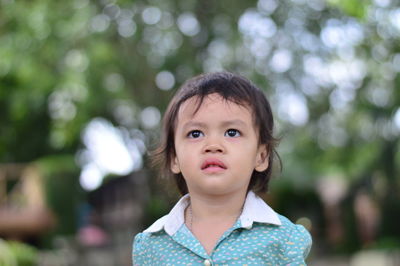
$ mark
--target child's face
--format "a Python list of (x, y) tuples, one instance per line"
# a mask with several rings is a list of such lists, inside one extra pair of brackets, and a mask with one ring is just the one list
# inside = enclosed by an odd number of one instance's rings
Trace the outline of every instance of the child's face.
[(175, 147), (176, 155), (171, 165), (171, 169), (175, 174), (182, 173), (190, 193), (199, 193), (211, 195), (220, 195), (232, 193), (246, 193), (253, 170), (262, 171), (266, 170), (268, 166), (268, 156), (265, 145), (258, 145), (258, 133), (253, 121), (252, 113), (250, 109), (232, 102), (227, 102), (217, 94), (211, 94), (204, 98), (203, 102), (198, 111), (194, 114), (197, 106), (196, 98), (191, 98), (182, 104), (179, 110), (175, 138)]

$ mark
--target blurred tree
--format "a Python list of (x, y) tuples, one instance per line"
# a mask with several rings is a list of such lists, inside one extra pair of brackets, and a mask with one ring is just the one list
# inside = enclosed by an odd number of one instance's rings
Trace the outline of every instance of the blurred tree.
[(371, 182), (364, 183), (374, 200), (380, 204), (382, 213), (382, 237), (400, 233), (394, 223), (393, 215), (400, 217), (399, 197), (400, 159), (400, 91), (400, 52), (400, 10), (395, 1), (341, 1), (305, 0), (213, 1), (142, 0), (132, 1), (90, 1), (86, 0), (62, 1), (39, 0), (29, 1), (1, 0), (0, 8), (0, 162), (30, 162), (46, 156), (66, 154), (74, 156), (81, 147), (80, 132), (93, 117), (104, 117), (116, 125), (128, 129), (132, 137), (140, 131), (145, 135), (147, 148), (151, 148), (157, 138), (159, 115), (165, 108), (173, 92), (183, 81), (197, 73), (224, 69), (242, 73), (263, 88), (271, 100), (278, 122), (279, 135), (284, 136), (279, 150), (284, 162), (284, 181), (274, 187), (278, 194), (280, 185), (305, 191), (314, 190), (318, 180), (327, 176), (340, 176), (345, 179), (350, 192), (367, 176)]

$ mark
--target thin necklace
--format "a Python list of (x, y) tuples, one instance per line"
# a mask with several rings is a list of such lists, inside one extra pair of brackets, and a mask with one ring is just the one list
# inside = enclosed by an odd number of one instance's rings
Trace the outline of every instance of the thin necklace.
[[(192, 205), (190, 203), (188, 208), (189, 222), (189, 230), (192, 231), (193, 219), (192, 209)], [(240, 211), (235, 220), (235, 221), (238, 220), (243, 211), (243, 206), (242, 206)]]

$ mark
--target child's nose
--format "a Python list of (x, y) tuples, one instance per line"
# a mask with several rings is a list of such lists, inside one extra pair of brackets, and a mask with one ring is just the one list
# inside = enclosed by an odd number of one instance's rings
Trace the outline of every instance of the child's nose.
[(207, 153), (222, 153), (224, 152), (224, 148), (221, 145), (217, 144), (210, 144), (206, 146), (204, 150)]

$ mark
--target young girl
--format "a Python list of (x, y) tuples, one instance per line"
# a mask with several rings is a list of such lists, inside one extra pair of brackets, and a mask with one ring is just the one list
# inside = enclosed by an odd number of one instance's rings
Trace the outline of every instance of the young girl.
[(276, 213), (260, 198), (255, 193), (267, 191), (274, 157), (276, 142), (273, 136), (273, 118), (269, 103), (260, 89), (243, 77), (227, 72), (219, 72), (200, 75), (186, 82), (173, 98), (164, 116), (164, 125), (161, 144), (155, 159), (161, 164), (167, 174), (174, 177), (179, 190), (183, 196), (168, 214), (158, 220), (146, 230), (135, 237), (133, 248), (133, 265), (304, 265), (311, 246), (311, 235), (300, 225), (293, 224), (286, 218)]

